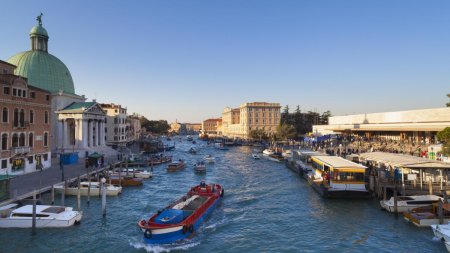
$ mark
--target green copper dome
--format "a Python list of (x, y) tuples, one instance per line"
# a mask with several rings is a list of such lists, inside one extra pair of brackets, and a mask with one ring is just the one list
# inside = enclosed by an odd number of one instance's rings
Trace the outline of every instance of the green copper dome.
[(42, 25), (39, 24), (35, 26), (31, 29), (30, 34), (30, 36), (36, 35), (40, 35), (43, 36), (48, 37), (48, 34), (46, 30)]
[(28, 83), (32, 85), (49, 91), (53, 93), (61, 91), (68, 93), (75, 94), (74, 84), (70, 72), (63, 62), (56, 57), (44, 51), (34, 50), (29, 50), (31, 51), (21, 52), (11, 57), (8, 61), (10, 63), (17, 66), (14, 73), (17, 75), (28, 78)]
[(36, 19), (39, 23), (31, 29), (30, 33), (31, 45), (32, 49), (29, 51), (22, 52), (15, 55), (8, 59), (8, 62), (17, 66), (14, 72), (17, 75), (28, 78), (28, 83), (39, 88), (47, 90), (52, 93), (56, 93), (62, 91), (65, 93), (75, 94), (74, 84), (70, 72), (63, 62), (56, 57), (48, 53), (48, 41), (49, 37), (47, 31), (42, 25), (42, 18), (43, 14), (41, 13)]

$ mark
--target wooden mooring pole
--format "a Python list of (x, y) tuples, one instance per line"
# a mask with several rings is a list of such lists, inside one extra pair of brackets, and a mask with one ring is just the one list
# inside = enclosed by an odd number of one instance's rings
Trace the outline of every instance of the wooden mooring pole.
[(67, 184), (67, 183), (66, 179), (63, 183), (64, 185), (63, 184), (63, 189), (61, 193), (61, 206), (65, 206), (65, 196)]
[(81, 185), (80, 176), (78, 176), (78, 182), (77, 197), (77, 207), (78, 211), (81, 211)]
[(91, 186), (91, 176), (90, 171), (87, 176), (88, 176), (88, 182), (87, 197), (87, 204), (89, 207), (90, 202), (90, 198)]
[(397, 189), (397, 185), (395, 181), (394, 183), (394, 193), (393, 191), (394, 195), (394, 212), (397, 218), (398, 214), (398, 202)]
[(55, 201), (55, 194), (54, 185), (52, 185), (51, 190), (51, 205), (54, 205)]
[(101, 181), (102, 198), (102, 216), (105, 217), (106, 215), (106, 179), (104, 178), (102, 178)]
[(37, 203), (36, 196), (36, 191), (33, 191), (33, 201), (32, 218), (32, 235), (35, 235), (36, 233), (36, 201)]

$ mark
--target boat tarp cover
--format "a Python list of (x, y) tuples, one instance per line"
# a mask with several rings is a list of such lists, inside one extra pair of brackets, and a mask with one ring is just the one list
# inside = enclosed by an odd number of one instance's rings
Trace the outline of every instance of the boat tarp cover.
[(163, 211), (155, 218), (155, 223), (162, 224), (175, 224), (180, 222), (183, 221), (185, 212), (183, 210), (171, 209), (167, 209)]

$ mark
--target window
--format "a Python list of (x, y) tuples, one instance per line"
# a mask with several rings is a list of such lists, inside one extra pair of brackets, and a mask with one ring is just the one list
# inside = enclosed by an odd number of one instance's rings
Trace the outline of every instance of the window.
[(30, 92), (30, 97), (34, 99), (35, 97), (36, 99), (36, 95), (35, 92)]
[(7, 159), (3, 159), (5, 160), (1, 160), (1, 168), (3, 169), (7, 169)]
[(3, 132), (1, 139), (2, 143), (1, 144), (1, 149), (3, 150), (7, 150), (8, 148), (8, 134), (4, 133)]
[(29, 133), (28, 146), (33, 147), (34, 145), (34, 137), (33, 133)]
[(22, 95), (22, 91), (23, 90), (19, 89), (17, 91), (18, 96), (21, 97)]
[[(47, 147), (48, 145), (48, 134), (46, 131), (44, 134), (44, 147)], [(45, 154), (44, 157), (45, 158)], [(47, 159), (43, 159), (45, 160)]]
[(20, 122), (20, 127), (24, 127), (25, 123), (24, 125), (25, 115), (24, 109), (21, 109), (20, 112), (20, 120), (19, 124)]
[(8, 121), (8, 108), (4, 107), (2, 111), (2, 121), (3, 123), (7, 123)]
[(25, 135), (26, 134), (22, 133), (20, 135), (19, 141), (19, 145), (20, 147), (24, 147), (25, 145)]
[(26, 94), (27, 92), (25, 90), (21, 93), (23, 93), (23, 97), (26, 98), (27, 97)]
[(34, 111), (32, 110), (30, 110), (30, 116), (29, 120), (30, 124), (33, 124), (34, 122)]
[(18, 134), (14, 133), (12, 136), (12, 147), (18, 147), (19, 145), (19, 141)]
[(17, 89), (13, 88), (13, 96), (17, 96)]
[(29, 164), (33, 164), (34, 161), (33, 156), (28, 156), (28, 160)]
[(49, 118), (48, 111), (45, 111), (44, 119), (44, 123), (47, 124), (49, 123)]
[(3, 91), (5, 95), (9, 95), (10, 93), (10, 88), (8, 87), (4, 87), (4, 90)]
[(14, 127), (18, 127), (19, 125), (19, 110), (17, 108), (14, 110), (13, 121), (13, 125)]
[(48, 154), (44, 154), (43, 157), (44, 161), (47, 161), (48, 159)]

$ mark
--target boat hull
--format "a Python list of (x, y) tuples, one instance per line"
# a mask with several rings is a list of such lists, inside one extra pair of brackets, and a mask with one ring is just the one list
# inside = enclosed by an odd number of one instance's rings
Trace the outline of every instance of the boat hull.
[[(77, 196), (78, 194), (78, 188), (66, 188), (65, 195)], [(106, 193), (106, 195), (109, 196), (116, 196), (121, 193), (121, 189), (119, 190), (108, 190), (107, 188)], [(100, 189), (98, 188), (91, 188), (89, 192), (89, 195), (92, 196), (100, 196)], [(88, 189), (84, 188), (80, 188), (80, 196), (88, 196)], [(55, 185), (55, 192), (60, 193), (64, 191), (63, 187), (56, 187)]]
[(222, 197), (219, 197), (193, 224), (193, 231), (187, 231), (183, 234), (183, 226), (178, 226), (169, 228), (157, 229), (151, 229), (151, 234), (150, 238), (144, 237), (145, 242), (149, 244), (168, 244), (177, 242), (188, 238), (192, 236), (198, 229), (201, 225), (204, 220), (208, 217), (217, 206), (220, 201), (221, 201)]
[[(68, 227), (80, 222), (82, 218), (82, 212), (79, 212), (78, 214), (66, 220), (56, 220), (52, 218), (42, 218), (36, 217), (36, 228), (55, 228)], [(24, 217), (22, 218), (16, 218), (12, 219), (6, 218), (0, 218), (0, 228), (32, 228), (32, 219), (29, 217)]]
[(322, 197), (329, 198), (338, 198), (343, 199), (347, 198), (351, 199), (356, 198), (367, 198), (371, 197), (368, 191), (350, 190), (331, 190), (327, 188), (322, 186), (316, 182), (313, 181), (309, 179), (308, 180), (314, 190), (319, 193)]

